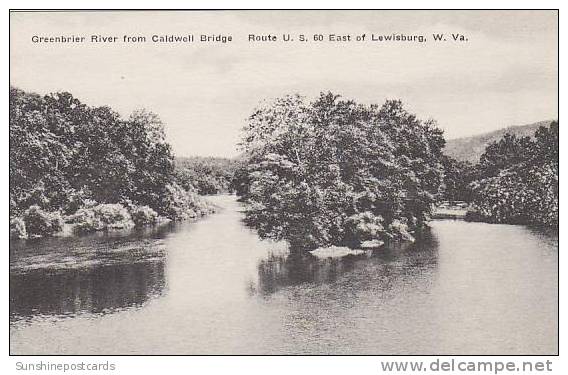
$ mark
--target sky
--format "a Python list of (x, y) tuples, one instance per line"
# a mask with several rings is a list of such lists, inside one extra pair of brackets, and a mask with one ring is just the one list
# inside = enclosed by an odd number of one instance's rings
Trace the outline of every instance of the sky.
[[(144, 108), (157, 113), (165, 124), (167, 138), (177, 156), (236, 156), (242, 129), (255, 108), (265, 100), (296, 92), (311, 99), (325, 90), (365, 104), (381, 104), (387, 99), (401, 99), (409, 110), (423, 119), (435, 119), (449, 139), (479, 134), (513, 125), (520, 125), (558, 118), (558, 32), (557, 13), (553, 11), (298, 11), (116, 12), (22, 12), (10, 14), (10, 82), (14, 87), (41, 94), (66, 90), (88, 105), (107, 105), (126, 117), (134, 110)], [(231, 43), (160, 43), (122, 44), (122, 36), (183, 35), (232, 35)], [(286, 33), (305, 36), (336, 34), (356, 36), (366, 34), (367, 42), (248, 42), (248, 34), (281, 36)], [(119, 36), (119, 43), (33, 43), (32, 36), (84, 36), (89, 40), (91, 35)], [(389, 42), (369, 42), (370, 34), (383, 34), (426, 35), (427, 43)], [(436, 43), (432, 41), (432, 33), (463, 34), (469, 41)]]

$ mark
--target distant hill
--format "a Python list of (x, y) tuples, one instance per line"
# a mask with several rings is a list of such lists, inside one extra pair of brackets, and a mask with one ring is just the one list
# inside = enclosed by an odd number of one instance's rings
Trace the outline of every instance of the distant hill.
[(475, 136), (447, 140), (444, 153), (449, 156), (461, 161), (468, 161), (473, 163), (477, 163), (484, 152), (487, 145), (502, 138), (507, 133), (515, 134), (520, 137), (527, 136), (533, 136), (536, 130), (541, 126), (548, 126), (553, 121), (549, 120), (521, 126), (512, 126), (495, 131)]

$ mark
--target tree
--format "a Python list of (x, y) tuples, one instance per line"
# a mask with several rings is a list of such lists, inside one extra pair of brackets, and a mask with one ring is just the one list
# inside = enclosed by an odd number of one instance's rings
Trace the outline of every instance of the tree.
[(57, 111), (57, 106), (64, 101), (68, 101), (69, 106), (76, 109), (77, 103), (67, 97), (53, 97), (49, 102), (35, 94), (29, 94), (11, 87), (10, 92), (10, 208), (19, 214), (32, 205), (37, 205), (47, 208), (52, 208), (63, 204), (65, 195), (69, 193), (71, 187), (66, 177), (66, 170), (75, 156), (69, 146), (75, 130), (66, 115)]
[(501, 140), (492, 143), (487, 146), (485, 151), (481, 156), (479, 165), (480, 173), (484, 176), (494, 176), (504, 169), (523, 162), (529, 159), (533, 144), (531, 137), (518, 137), (514, 134), (506, 133)]
[(227, 193), (234, 190), (232, 183), (237, 167), (237, 161), (232, 159), (212, 157), (192, 157), (186, 158), (178, 157), (176, 160), (176, 177), (179, 183), (186, 188), (195, 190), (204, 195)]
[(396, 100), (387, 101), (382, 107), (361, 105), (330, 93), (322, 94), (315, 101), (309, 102), (297, 95), (280, 98), (257, 109), (250, 118), (244, 133), (242, 145), (247, 156), (246, 168), (240, 168), (248, 175), (239, 179), (250, 181), (245, 198), (248, 204), (246, 219), (264, 237), (289, 240), (294, 247), (307, 249), (321, 246), (338, 244), (356, 246), (363, 241), (377, 239), (386, 240), (411, 239), (410, 233), (424, 226), (428, 220), (432, 205), (441, 190), (443, 173), (441, 161), (444, 142), (442, 134), (433, 121), (422, 122), (404, 109), (401, 102)]
[(540, 127), (535, 133), (534, 138), (527, 137), (519, 138), (507, 134), (499, 141), (488, 146), (481, 159), (479, 177), (471, 185), (473, 196), (473, 209), (467, 214), (470, 219), (490, 222), (518, 224), (530, 224), (554, 227), (558, 225), (558, 200), (559, 196), (558, 181), (558, 170), (559, 166), (558, 155), (558, 122), (554, 121), (549, 127)]
[(444, 186), (443, 199), (450, 201), (461, 201), (470, 202), (472, 199), (472, 194), (470, 186), (469, 188), (470, 183), (476, 179), (477, 173), (477, 169), (470, 163), (466, 161), (459, 161), (451, 157), (444, 155), (442, 158), (442, 162), (444, 169)]
[[(107, 204), (119, 204), (130, 207), (145, 206), (165, 216), (174, 212), (176, 218), (184, 217), (182, 210), (200, 211), (196, 198), (177, 186), (174, 173), (174, 159), (170, 145), (165, 141), (164, 125), (156, 114), (143, 110), (135, 111), (129, 118), (124, 119), (109, 107), (89, 107), (66, 92), (41, 96), (10, 87), (10, 209), (13, 216), (21, 215), (30, 207), (34, 206), (47, 211), (62, 211), (67, 214), (71, 214), (92, 201)], [(184, 209), (178, 209), (175, 202), (182, 202)]]

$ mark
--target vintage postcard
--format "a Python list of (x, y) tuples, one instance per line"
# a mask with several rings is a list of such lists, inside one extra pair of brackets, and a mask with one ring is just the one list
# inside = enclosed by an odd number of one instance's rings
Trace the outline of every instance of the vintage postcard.
[(558, 10), (256, 10), (10, 11), (9, 176), (10, 259), (9, 270), (9, 352), (14, 355), (555, 355), (559, 353), (559, 231)]

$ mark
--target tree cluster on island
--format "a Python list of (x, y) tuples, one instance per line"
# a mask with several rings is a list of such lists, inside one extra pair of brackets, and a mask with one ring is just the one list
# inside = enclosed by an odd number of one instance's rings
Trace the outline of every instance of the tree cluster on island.
[(246, 179), (237, 190), (246, 204), (246, 222), (257, 230), (261, 237), (290, 241), (293, 248), (309, 249), (335, 245), (356, 247), (365, 241), (382, 241), (413, 240), (417, 232), (423, 229), (428, 221), (434, 204), (442, 192), (444, 171), (442, 162), (444, 142), (443, 133), (432, 120), (423, 121), (404, 109), (401, 100), (388, 100), (381, 106), (359, 104), (330, 93), (322, 93), (316, 100), (310, 101), (296, 95), (277, 99), (258, 108), (252, 115), (245, 130), (242, 143), (247, 159), (245, 165), (246, 171), (236, 175)]

